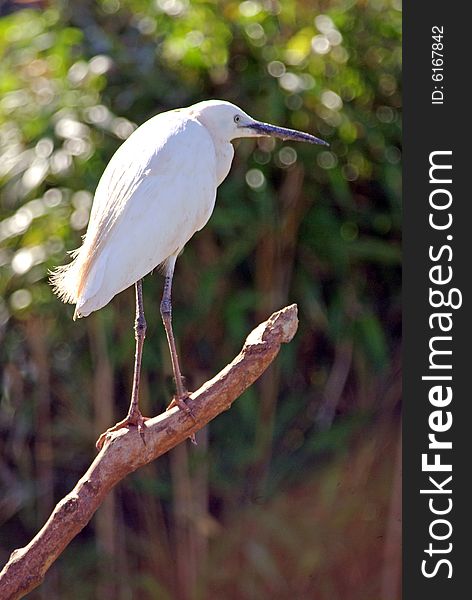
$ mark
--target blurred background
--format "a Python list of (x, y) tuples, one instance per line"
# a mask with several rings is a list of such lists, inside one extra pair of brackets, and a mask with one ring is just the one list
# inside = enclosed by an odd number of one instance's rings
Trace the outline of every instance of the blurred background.
[[(178, 261), (174, 283), (174, 325), (188, 388), (193, 391), (234, 357), (250, 330), (284, 304), (298, 303), (300, 330), (266, 374), (226, 412), (199, 434), (196, 449), (187, 443), (123, 481), (107, 499), (87, 528), (75, 539), (30, 598), (201, 600), (205, 599), (390, 600), (400, 599), (400, 410), (401, 394), (400, 148), (401, 0), (121, 0), (41, 1), (0, 1), (0, 344), (2, 392), (0, 418), (0, 558), (3, 565), (13, 549), (25, 545), (43, 524), (56, 502), (72, 488), (94, 458), (96, 435), (125, 415), (130, 396), (134, 349), (134, 293), (127, 289), (102, 310), (74, 324), (72, 307), (55, 299), (47, 280), (48, 269), (67, 261), (66, 253), (80, 245), (97, 182), (112, 154), (137, 125), (159, 112), (214, 97), (233, 101), (256, 118), (314, 133), (330, 142), (330, 149), (267, 139), (238, 141), (232, 171), (220, 188), (214, 214), (204, 230), (195, 235)], [(157, 273), (144, 279), (144, 298), (149, 331), (144, 350), (141, 407), (146, 416), (160, 413), (174, 393), (170, 362), (159, 310), (163, 279)]]

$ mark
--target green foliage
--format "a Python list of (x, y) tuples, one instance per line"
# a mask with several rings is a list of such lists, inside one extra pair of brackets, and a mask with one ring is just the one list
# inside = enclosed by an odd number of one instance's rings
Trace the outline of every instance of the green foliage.
[[(386, 404), (375, 384), (388, 374), (399, 346), (401, 135), (400, 110), (401, 14), (397, 0), (256, 1), (216, 0), (105, 0), (74, 3), (55, 0), (41, 11), (22, 10), (0, 18), (0, 331), (3, 392), (0, 422), (5, 477), (10, 487), (5, 517), (8, 534), (26, 541), (34, 529), (39, 467), (33, 459), (39, 426), (46, 426), (54, 457), (54, 499), (67, 491), (93, 455), (92, 401), (103, 374), (111, 372), (117, 419), (124, 413), (130, 388), (133, 350), (133, 294), (125, 291), (97, 315), (73, 324), (72, 309), (56, 300), (47, 281), (47, 270), (66, 261), (66, 253), (80, 245), (97, 182), (113, 152), (135, 127), (155, 113), (212, 97), (231, 100), (259, 119), (312, 132), (330, 142), (330, 149), (263, 140), (238, 142), (232, 172), (220, 188), (215, 212), (205, 229), (193, 238), (176, 265), (174, 318), (183, 366), (192, 389), (230, 361), (250, 328), (286, 303), (299, 303), (300, 331), (267, 377), (210, 426), (210, 447), (203, 462), (210, 464), (210, 502), (230, 511), (236, 497), (254, 494), (267, 481), (274, 494), (285, 482), (303, 478), (319, 458), (345, 450), (352, 436), (370, 427)], [(145, 348), (143, 404), (149, 414), (162, 409), (172, 393), (169, 362), (158, 310), (162, 281), (157, 275), (145, 279), (144, 292), (149, 331)], [(319, 433), (315, 417), (325, 402), (330, 379), (343, 381), (336, 403), (333, 428)], [(140, 581), (153, 597), (168, 597), (153, 577)], [(159, 496), (169, 498), (169, 473), (160, 466)], [(80, 565), (70, 563), (68, 569), (80, 578)], [(149, 488), (141, 487), (141, 495), (156, 496)], [(38, 330), (42, 349), (34, 351)], [(270, 578), (270, 559), (264, 576)]]

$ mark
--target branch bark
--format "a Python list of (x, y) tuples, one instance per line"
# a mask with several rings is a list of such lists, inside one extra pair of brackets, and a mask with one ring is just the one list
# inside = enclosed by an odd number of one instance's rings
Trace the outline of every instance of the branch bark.
[(275, 313), (249, 334), (239, 355), (219, 373), (190, 396), (188, 403), (195, 417), (195, 421), (176, 407), (145, 422), (145, 446), (135, 428), (120, 430), (109, 435), (102, 449), (85, 474), (78, 482), (72, 491), (58, 503), (45, 525), (27, 546), (13, 551), (8, 562), (0, 574), (0, 597), (4, 600), (15, 600), (22, 597), (40, 584), (49, 568), (71, 541), (88, 523), (112, 487), (130, 473), (159, 457), (203, 427), (220, 413), (230, 408), (231, 404), (262, 374), (278, 353), (281, 344), (290, 342), (296, 332), (298, 324), (296, 305), (291, 305)]

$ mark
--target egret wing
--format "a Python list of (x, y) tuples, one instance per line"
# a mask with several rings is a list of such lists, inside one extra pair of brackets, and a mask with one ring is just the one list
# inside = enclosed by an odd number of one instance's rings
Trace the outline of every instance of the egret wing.
[(203, 227), (213, 209), (216, 193), (216, 162), (214, 145), (205, 127), (181, 111), (172, 111), (154, 117), (135, 131), (113, 156), (98, 185), (85, 238), (72, 263), (60, 269), (53, 277), (56, 290), (64, 300), (77, 303), (77, 312), (84, 316), (106, 304), (117, 293), (128, 287), (182, 248), (195, 231)]

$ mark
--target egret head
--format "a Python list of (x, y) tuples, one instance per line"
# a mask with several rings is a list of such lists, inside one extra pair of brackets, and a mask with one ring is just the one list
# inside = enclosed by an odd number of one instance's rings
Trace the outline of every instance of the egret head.
[(328, 146), (328, 143), (310, 134), (261, 122), (254, 119), (237, 106), (229, 102), (217, 100), (211, 100), (198, 103), (191, 108), (200, 122), (204, 124), (214, 138), (229, 142), (236, 138), (253, 137), (276, 137), (285, 140), (292, 140), (324, 145)]

